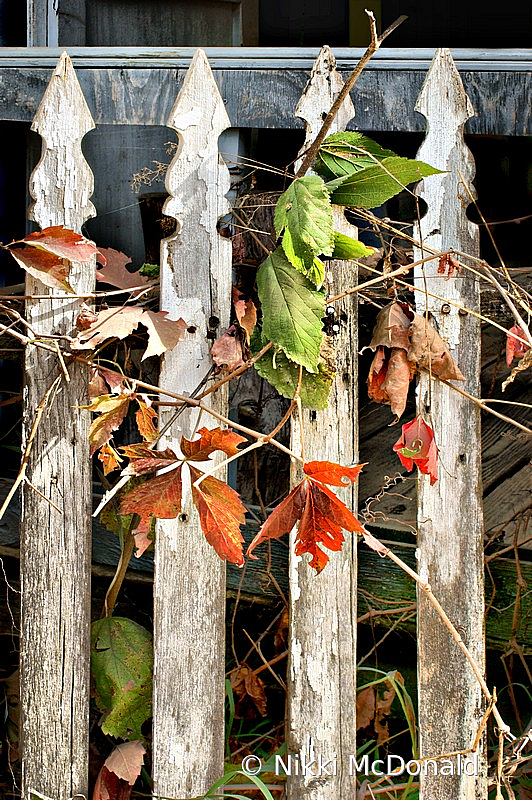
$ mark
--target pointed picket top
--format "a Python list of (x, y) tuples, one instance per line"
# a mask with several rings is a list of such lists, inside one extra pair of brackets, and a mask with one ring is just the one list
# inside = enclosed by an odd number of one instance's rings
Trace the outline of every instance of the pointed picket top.
[[(169, 196), (164, 207), (164, 213), (181, 221), (191, 198), (184, 193), (182, 179), (184, 174), (194, 174), (205, 181), (202, 190), (209, 199), (213, 194), (211, 181), (218, 170), (218, 180), (225, 175), (224, 181), (229, 191), (230, 181), (229, 171), (219, 158), (218, 143), (218, 136), (231, 125), (225, 106), (204, 50), (197, 48), (168, 120), (166, 124), (181, 136), (178, 150), (167, 171), (166, 186)], [(226, 204), (221, 213), (228, 211), (230, 207)], [(208, 205), (206, 211), (210, 215), (211, 209)]]
[[(466, 218), (466, 211), (470, 199), (460, 176), (471, 190), (475, 171), (474, 159), (464, 140), (464, 124), (475, 113), (449, 50), (442, 48), (437, 50), (418, 99), (415, 109), (427, 119), (427, 130), (426, 137), (417, 154), (417, 158), (445, 171), (442, 175), (432, 176), (419, 184), (417, 192), (428, 205), (428, 210), (421, 222), (421, 234), (426, 245), (441, 250), (451, 247), (474, 253), (478, 247), (478, 228)], [(446, 297), (450, 287), (446, 286)]]
[[(329, 46), (323, 46), (314, 64), (310, 78), (296, 107), (295, 116), (303, 119), (306, 123), (306, 133), (305, 142), (299, 154), (304, 153), (315, 138), (321, 128), (324, 118), (344, 85), (344, 81), (336, 68), (336, 60)], [(331, 127), (330, 133), (343, 131), (355, 114), (355, 110), (352, 99), (348, 96), (339, 110)], [(301, 158), (296, 163), (295, 167), (297, 171)]]
[(90, 199), (94, 188), (94, 176), (82, 152), (81, 141), (86, 133), (96, 127), (77, 79), (70, 57), (64, 51), (60, 57), (34, 118), (31, 128), (42, 137), (42, 155), (30, 178), (30, 194), (33, 199), (28, 215), (43, 228), (52, 225), (64, 225), (79, 232), (86, 220), (96, 215), (96, 211)]

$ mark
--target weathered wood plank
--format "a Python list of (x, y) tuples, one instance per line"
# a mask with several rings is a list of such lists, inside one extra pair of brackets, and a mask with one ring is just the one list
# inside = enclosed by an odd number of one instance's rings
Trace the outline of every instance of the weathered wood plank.
[[(223, 771), (224, 729), (225, 609), (225, 565), (205, 540), (192, 500), (190, 486), (184, 483), (182, 514), (175, 520), (158, 522), (155, 554), (153, 768), (154, 791), (160, 796), (181, 798), (201, 795)], [(172, 352), (163, 357), (160, 383), (171, 390), (192, 393), (211, 367), (208, 332), (229, 324), (232, 252), (230, 241), (217, 235), (217, 219), (228, 211), (229, 172), (218, 155), (218, 135), (231, 125), (204, 52), (197, 50), (167, 124), (179, 133), (181, 145), (168, 170), (166, 184), (169, 195), (163, 212), (179, 221), (176, 234), (161, 243), (161, 306), (173, 318), (183, 317), (195, 331)], [(181, 433), (191, 438), (198, 422), (198, 412), (183, 412), (164, 439), (178, 450)], [(227, 412), (227, 393), (221, 390), (212, 401), (217, 410)], [(162, 413), (161, 425), (168, 421), (172, 413)], [(200, 424), (210, 426), (213, 420), (203, 417)]]
[[(447, 386), (422, 375), (418, 388), (418, 410), (433, 426), (439, 452), (438, 481), (431, 487), (427, 476), (418, 476), (418, 569), (455, 625), (459, 625), (463, 638), (482, 671), (485, 663), (483, 537), (480, 419), (479, 409)], [(425, 246), (441, 250), (454, 247), (478, 257), (478, 229), (466, 219), (467, 194), (460, 181), (459, 170), (469, 186), (474, 176), (474, 161), (463, 140), (463, 125), (474, 113), (449, 51), (441, 49), (436, 54), (415, 108), (427, 119), (427, 134), (417, 157), (447, 172), (424, 181), (418, 192), (429, 206), (418, 233)], [(468, 748), (475, 737), (483, 712), (484, 700), (479, 686), (456, 645), (423, 594), (418, 591), (418, 699), (421, 757)], [(456, 307), (442, 308), (442, 303), (419, 292), (416, 297), (417, 313), (429, 313), (466, 377), (465, 389), (477, 397), (480, 383), (480, 323), (473, 315), (460, 316)], [(487, 796), (485, 751), (482, 742), (478, 776), (442, 776), (420, 775), (420, 799), (425, 800), (470, 800)], [(478, 312), (480, 306), (478, 282), (468, 273), (449, 278), (438, 274), (437, 260), (414, 272), (417, 286)]]
[[(89, 652), (91, 539), (91, 467), (88, 437), (89, 415), (76, 407), (86, 402), (87, 370), (74, 364), (69, 366), (70, 384), (61, 379), (58, 389), (40, 421), (27, 469), (28, 481), (58, 508), (58, 512), (26, 484), (23, 493), (21, 528), (22, 619), (21, 630), (21, 662), (22, 798), (29, 800), (33, 790), (58, 800), (88, 792)], [(87, 218), (96, 214), (90, 199), (94, 180), (80, 148), (81, 139), (94, 125), (67, 54), (62, 55), (31, 126), (43, 137), (43, 155), (31, 178), (30, 191), (34, 201), (29, 214), (42, 227), (61, 224), (79, 231)], [(25, 441), (30, 433), (38, 405), (59, 371), (55, 358), (43, 350), (26, 349), (23, 428)], [(27, 300), (26, 317), (38, 333), (72, 334), (79, 309), (79, 300)], [(94, 291), (95, 278), (94, 262), (76, 266), (71, 275), (71, 286), (80, 293)], [(27, 275), (26, 294), (59, 294)]]
[[(337, 774), (293, 775), (287, 778), (288, 799), (294, 800), (335, 800), (354, 796), (357, 777), (349, 774), (349, 754), (355, 753), (356, 678), (356, 540), (348, 534), (341, 553), (332, 553), (326, 568), (317, 576), (306, 560), (294, 554), (295, 536), (293, 532), (290, 537), (289, 572), (289, 591), (290, 613), (288, 683), (288, 719), (287, 742), (289, 750), (308, 762), (321, 755), (325, 760), (337, 756)], [(357, 381), (356, 360), (350, 356), (357, 348), (356, 304), (347, 299), (336, 310), (342, 320), (340, 333), (328, 342), (335, 352), (337, 373), (332, 387), (327, 411), (315, 413), (303, 408), (302, 419), (292, 423), (292, 448), (297, 452), (300, 448), (300, 427), (304, 436), (306, 460), (328, 460), (346, 465), (352, 465), (357, 459)], [(306, 121), (307, 131), (303, 152), (318, 134), (323, 118), (341, 89), (343, 81), (336, 71), (334, 55), (324, 46), (315, 64), (310, 79), (295, 113)], [(328, 292), (336, 294), (340, 286), (356, 282), (356, 266), (345, 262), (331, 262), (326, 271), (326, 285)], [(333, 131), (343, 129), (355, 112), (349, 98), (341, 108)], [(344, 233), (357, 234), (338, 209), (335, 224)], [(354, 489), (349, 489), (342, 498), (352, 507), (356, 503)], [(293, 482), (301, 481), (300, 470), (293, 468)]]
[[(164, 125), (171, 109), (176, 90), (183, 80), (188, 58), (177, 69), (175, 61), (160, 67), (158, 63), (139, 61), (135, 66), (125, 59), (112, 68), (106, 59), (100, 65), (80, 60), (79, 79), (97, 124)], [(258, 61), (215, 69), (215, 77), (221, 89), (233, 126), (241, 128), (278, 128), (289, 129), (301, 126), (291, 113), (304, 88), (309, 72), (298, 64), (282, 63), (276, 66), (264, 66)], [(468, 92), (475, 104), (477, 115), (467, 123), (466, 132), (471, 134), (528, 135), (532, 130), (532, 110), (529, 103), (532, 70), (520, 61), (513, 65), (516, 69), (504, 71), (500, 61), (489, 71), (480, 70), (475, 63), (462, 76)], [(405, 70), (391, 64), (388, 68), (371, 69), (371, 62), (357, 83), (358, 110), (356, 121), (349, 126), (362, 130), (423, 132), (423, 121), (413, 110), (425, 75), (422, 69)], [(49, 65), (38, 58), (29, 60), (28, 66), (0, 62), (0, 119), (23, 121), (31, 120), (49, 76)]]

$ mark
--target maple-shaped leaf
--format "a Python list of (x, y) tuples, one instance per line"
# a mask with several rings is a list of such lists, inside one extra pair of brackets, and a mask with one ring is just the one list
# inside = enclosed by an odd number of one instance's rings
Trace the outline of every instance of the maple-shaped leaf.
[(425, 421), (422, 416), (418, 415), (410, 422), (403, 425), (401, 438), (393, 446), (393, 451), (397, 453), (402, 464), (411, 472), (415, 463), (420, 472), (430, 476), (430, 484), (433, 485), (438, 480), (438, 470), (437, 466), (438, 452), (434, 439), (433, 429)]
[(214, 342), (211, 349), (211, 356), (215, 364), (220, 367), (224, 366), (230, 371), (243, 364), (242, 344), (238, 335), (237, 328), (233, 325)]
[(123, 339), (130, 335), (141, 323), (148, 329), (148, 345), (142, 357), (143, 360), (153, 355), (159, 355), (168, 350), (173, 349), (179, 341), (183, 340), (188, 327), (186, 322), (181, 318), (176, 321), (168, 319), (165, 312), (157, 312), (149, 311), (137, 306), (124, 306), (124, 307), (104, 309), (98, 313), (96, 321), (87, 329), (79, 333), (75, 340), (71, 344), (71, 348), (76, 351), (95, 348), (108, 339)]
[(147, 525), (152, 516), (161, 519), (175, 519), (181, 511), (182, 495), (182, 464), (180, 463), (174, 470), (148, 479), (140, 485), (135, 487), (125, 494), (120, 504), (120, 513), (124, 515), (136, 513), (140, 516), (142, 524)]
[(246, 338), (248, 345), (257, 322), (257, 310), (252, 300), (248, 298), (243, 294), (234, 286), (232, 288), (232, 299), (239, 326), (245, 331)]
[(114, 431), (117, 430), (127, 414), (131, 398), (130, 392), (117, 395), (112, 395), (106, 394), (95, 398), (89, 406), (81, 406), (81, 408), (100, 414), (92, 422), (89, 433), (89, 440), (91, 447), (90, 455), (93, 455), (99, 448), (108, 443), (111, 438)]
[(212, 453), (218, 450), (222, 451), (228, 456), (236, 455), (239, 452), (238, 447), (241, 443), (248, 441), (243, 437), (231, 430), (218, 428), (210, 429), (203, 427), (198, 432), (200, 439), (188, 440), (183, 435), (180, 445), (181, 450), (186, 460), (191, 461), (204, 461), (208, 459)]
[(232, 689), (238, 700), (235, 713), (238, 718), (256, 716), (256, 710), (262, 716), (266, 716), (267, 711), (266, 707), (267, 701), (263, 682), (247, 664), (243, 662), (237, 667), (231, 671), (229, 676)]
[(157, 430), (153, 421), (157, 419), (157, 414), (151, 405), (151, 401), (147, 395), (137, 395), (136, 399), (139, 407), (135, 415), (138, 428), (141, 435), (144, 440), (150, 442), (157, 438)]
[(356, 480), (363, 465), (352, 467), (346, 467), (330, 462), (322, 462), (314, 461), (304, 465), (303, 470), (306, 476), (274, 510), (262, 526), (248, 548), (248, 556), (261, 543), (266, 540), (279, 537), (288, 532), (298, 523), (295, 551), (297, 556), (308, 552), (311, 556), (310, 564), (318, 573), (322, 571), (329, 559), (328, 555), (321, 549), (320, 544), (334, 551), (340, 551), (344, 540), (342, 529), (366, 535), (365, 530), (357, 518), (348, 508), (325, 484), (340, 486)]
[(99, 250), (93, 243), (77, 233), (62, 226), (52, 226), (30, 234), (22, 239), (9, 243), (7, 247), (19, 265), (34, 277), (49, 287), (74, 292), (68, 281), (72, 263), (84, 263), (90, 261)]
[(206, 476), (197, 488), (194, 484), (203, 474), (189, 463), (192, 483), (192, 497), (199, 514), (202, 529), (208, 542), (222, 559), (234, 563), (238, 566), (243, 566), (244, 562), (242, 550), (243, 538), (239, 527), (245, 523), (245, 509), (237, 492), (222, 481), (212, 476)]
[[(100, 248), (100, 256), (103, 256), (103, 266), (96, 270), (96, 274), (97, 280), (120, 289), (127, 289), (151, 284), (149, 278), (141, 274), (137, 271), (133, 272), (127, 270), (126, 265), (131, 263), (131, 258), (123, 253), (112, 248)], [(137, 289), (138, 290), (131, 293), (134, 298), (142, 289)], [(101, 257), (96, 260), (100, 261)]]
[(519, 359), (523, 357), (526, 352), (530, 349), (530, 344), (515, 338), (516, 335), (522, 339), (526, 338), (525, 333), (519, 325), (515, 325), (507, 331), (506, 348), (506, 363), (509, 368), (515, 358)]

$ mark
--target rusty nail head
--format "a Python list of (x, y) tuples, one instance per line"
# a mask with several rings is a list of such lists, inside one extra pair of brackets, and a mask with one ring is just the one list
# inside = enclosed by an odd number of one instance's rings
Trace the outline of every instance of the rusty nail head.
[(441, 313), (445, 314), (449, 314), (451, 312), (451, 308), (449, 304), (446, 303), (442, 305), (441, 309)]
[(458, 314), (463, 317), (467, 316), (468, 313), (466, 309), (462, 308), (461, 307), (458, 311)]

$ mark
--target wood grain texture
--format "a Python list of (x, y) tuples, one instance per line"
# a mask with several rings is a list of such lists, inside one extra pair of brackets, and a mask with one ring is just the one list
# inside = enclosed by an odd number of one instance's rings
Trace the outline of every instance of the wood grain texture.
[[(190, 486), (184, 483), (182, 513), (177, 520), (160, 521), (157, 526), (155, 560), (154, 615), (154, 661), (153, 768), (154, 792), (165, 797), (194, 797), (203, 793), (223, 772), (224, 726), (225, 614), (225, 565), (205, 540), (191, 496)], [(192, 392), (211, 368), (209, 330), (218, 335), (229, 323), (231, 288), (231, 242), (217, 235), (217, 219), (229, 210), (225, 195), (229, 188), (229, 172), (218, 155), (218, 136), (231, 125), (203, 50), (197, 50), (167, 124), (179, 134), (180, 146), (168, 169), (166, 185), (169, 195), (163, 212), (178, 219), (177, 233), (161, 243), (161, 308), (169, 312), (171, 318), (183, 317), (195, 331), (163, 358), (160, 383), (173, 391)], [(191, 437), (199, 420), (196, 411), (181, 414), (164, 440), (178, 450), (181, 434)], [(227, 411), (227, 393), (220, 390), (212, 400), (218, 411)], [(199, 425), (215, 427), (217, 423), (204, 414)], [(171, 413), (161, 414), (161, 424), (166, 424)]]
[[(190, 58), (165, 61), (123, 58), (114, 65), (102, 50), (102, 59), (79, 58), (78, 77), (97, 124), (115, 124), (164, 125), (170, 112), (175, 94), (183, 79)], [(302, 125), (292, 114), (308, 79), (308, 68), (298, 62), (280, 59), (278, 65), (255, 62), (235, 61), (233, 66), (218, 66), (214, 71), (233, 127), (250, 128), (294, 128)], [(532, 110), (529, 103), (532, 69), (524, 61), (508, 62), (512, 69), (503, 69), (505, 62), (494, 62), (489, 71), (480, 68), (476, 61), (461, 73), (477, 113), (466, 125), (466, 133), (497, 135), (529, 135), (532, 130)], [(370, 64), (356, 84), (357, 117), (348, 127), (366, 131), (423, 131), (423, 118), (413, 110), (426, 73), (423, 63), (416, 62), (415, 69), (402, 69), (398, 60), (375, 68)], [(43, 56), (1, 58), (4, 48), (0, 54), (0, 119), (30, 122), (50, 73), (50, 59)]]
[[(480, 415), (478, 408), (445, 385), (421, 375), (418, 390), (418, 410), (433, 426), (439, 452), (438, 481), (430, 487), (427, 475), (418, 478), (418, 570), (457, 627), (482, 672), (485, 664), (483, 534), (481, 467)], [(463, 125), (474, 113), (448, 49), (437, 51), (415, 108), (427, 119), (427, 134), (417, 157), (447, 172), (424, 180), (418, 191), (429, 207), (418, 232), (426, 246), (439, 250), (454, 247), (478, 257), (478, 229), (466, 219), (467, 195), (458, 175), (458, 169), (469, 187), (474, 176), (474, 161), (463, 140)], [(421, 757), (468, 748), (475, 737), (484, 709), (484, 699), (475, 678), (449, 634), (422, 593), (418, 591), (418, 699)], [(464, 389), (478, 397), (480, 382), (480, 323), (472, 315), (461, 316), (453, 306), (449, 313), (442, 313), (442, 303), (419, 292), (416, 297), (417, 312), (429, 314), (466, 377)], [(420, 776), (420, 800), (469, 800), (486, 797), (485, 741), (481, 746), (479, 776)], [(415, 272), (416, 285), (478, 312), (480, 307), (478, 282), (468, 273), (447, 279), (438, 273), (438, 260)]]
[[(348, 533), (341, 553), (330, 553), (330, 561), (318, 576), (309, 566), (308, 559), (294, 555), (295, 535), (290, 534), (289, 569), (290, 618), (287, 715), (287, 743), (289, 752), (309, 761), (322, 756), (325, 761), (337, 756), (337, 775), (327, 775), (313, 769), (314, 774), (296, 775), (287, 778), (287, 795), (290, 800), (335, 800), (354, 796), (357, 778), (349, 774), (349, 755), (355, 753), (356, 673), (356, 539)], [(301, 453), (301, 433), (304, 439), (306, 460), (328, 460), (345, 465), (352, 465), (357, 459), (357, 363), (349, 355), (357, 350), (357, 325), (356, 304), (349, 299), (336, 304), (342, 332), (328, 340), (335, 353), (337, 371), (326, 410), (316, 413), (303, 408), (301, 420), (292, 422), (292, 449)], [(342, 80), (336, 71), (334, 57), (328, 48), (322, 48), (307, 86), (295, 112), (306, 121), (307, 131), (303, 152), (318, 133), (322, 120), (341, 88)], [(356, 282), (356, 266), (349, 262), (329, 262), (326, 272), (326, 292), (336, 294), (341, 286)], [(332, 132), (343, 128), (355, 112), (349, 98), (341, 108)], [(341, 232), (356, 236), (356, 230), (346, 222), (342, 209), (335, 209), (335, 225)], [(342, 492), (342, 498), (352, 509), (356, 502), (354, 488)], [(298, 483), (303, 476), (295, 466), (292, 471), (293, 482)]]
[[(87, 378), (86, 369), (73, 364), (69, 365), (70, 383), (62, 379), (55, 397), (41, 419), (26, 474), (32, 485), (59, 508), (59, 512), (25, 484), (23, 495), (21, 523), (21, 573), (22, 577), (21, 668), (22, 798), (29, 800), (32, 790), (60, 800), (88, 792), (89, 641), (91, 544), (91, 467), (88, 438), (90, 415), (76, 407), (87, 402)], [(89, 199), (93, 188), (92, 174), (81, 151), (81, 139), (94, 125), (67, 54), (62, 55), (32, 125), (43, 140), (42, 156), (30, 180), (30, 192), (34, 200), (30, 216), (42, 227), (61, 224), (79, 231), (87, 218), (96, 212)], [(23, 423), (24, 439), (28, 437), (38, 405), (59, 371), (55, 358), (41, 349), (26, 349)], [(26, 317), (38, 333), (72, 334), (79, 309), (79, 300), (27, 300)], [(70, 280), (74, 290), (82, 293), (94, 291), (95, 273), (94, 262), (74, 266)], [(28, 275), (25, 293), (59, 295)]]

